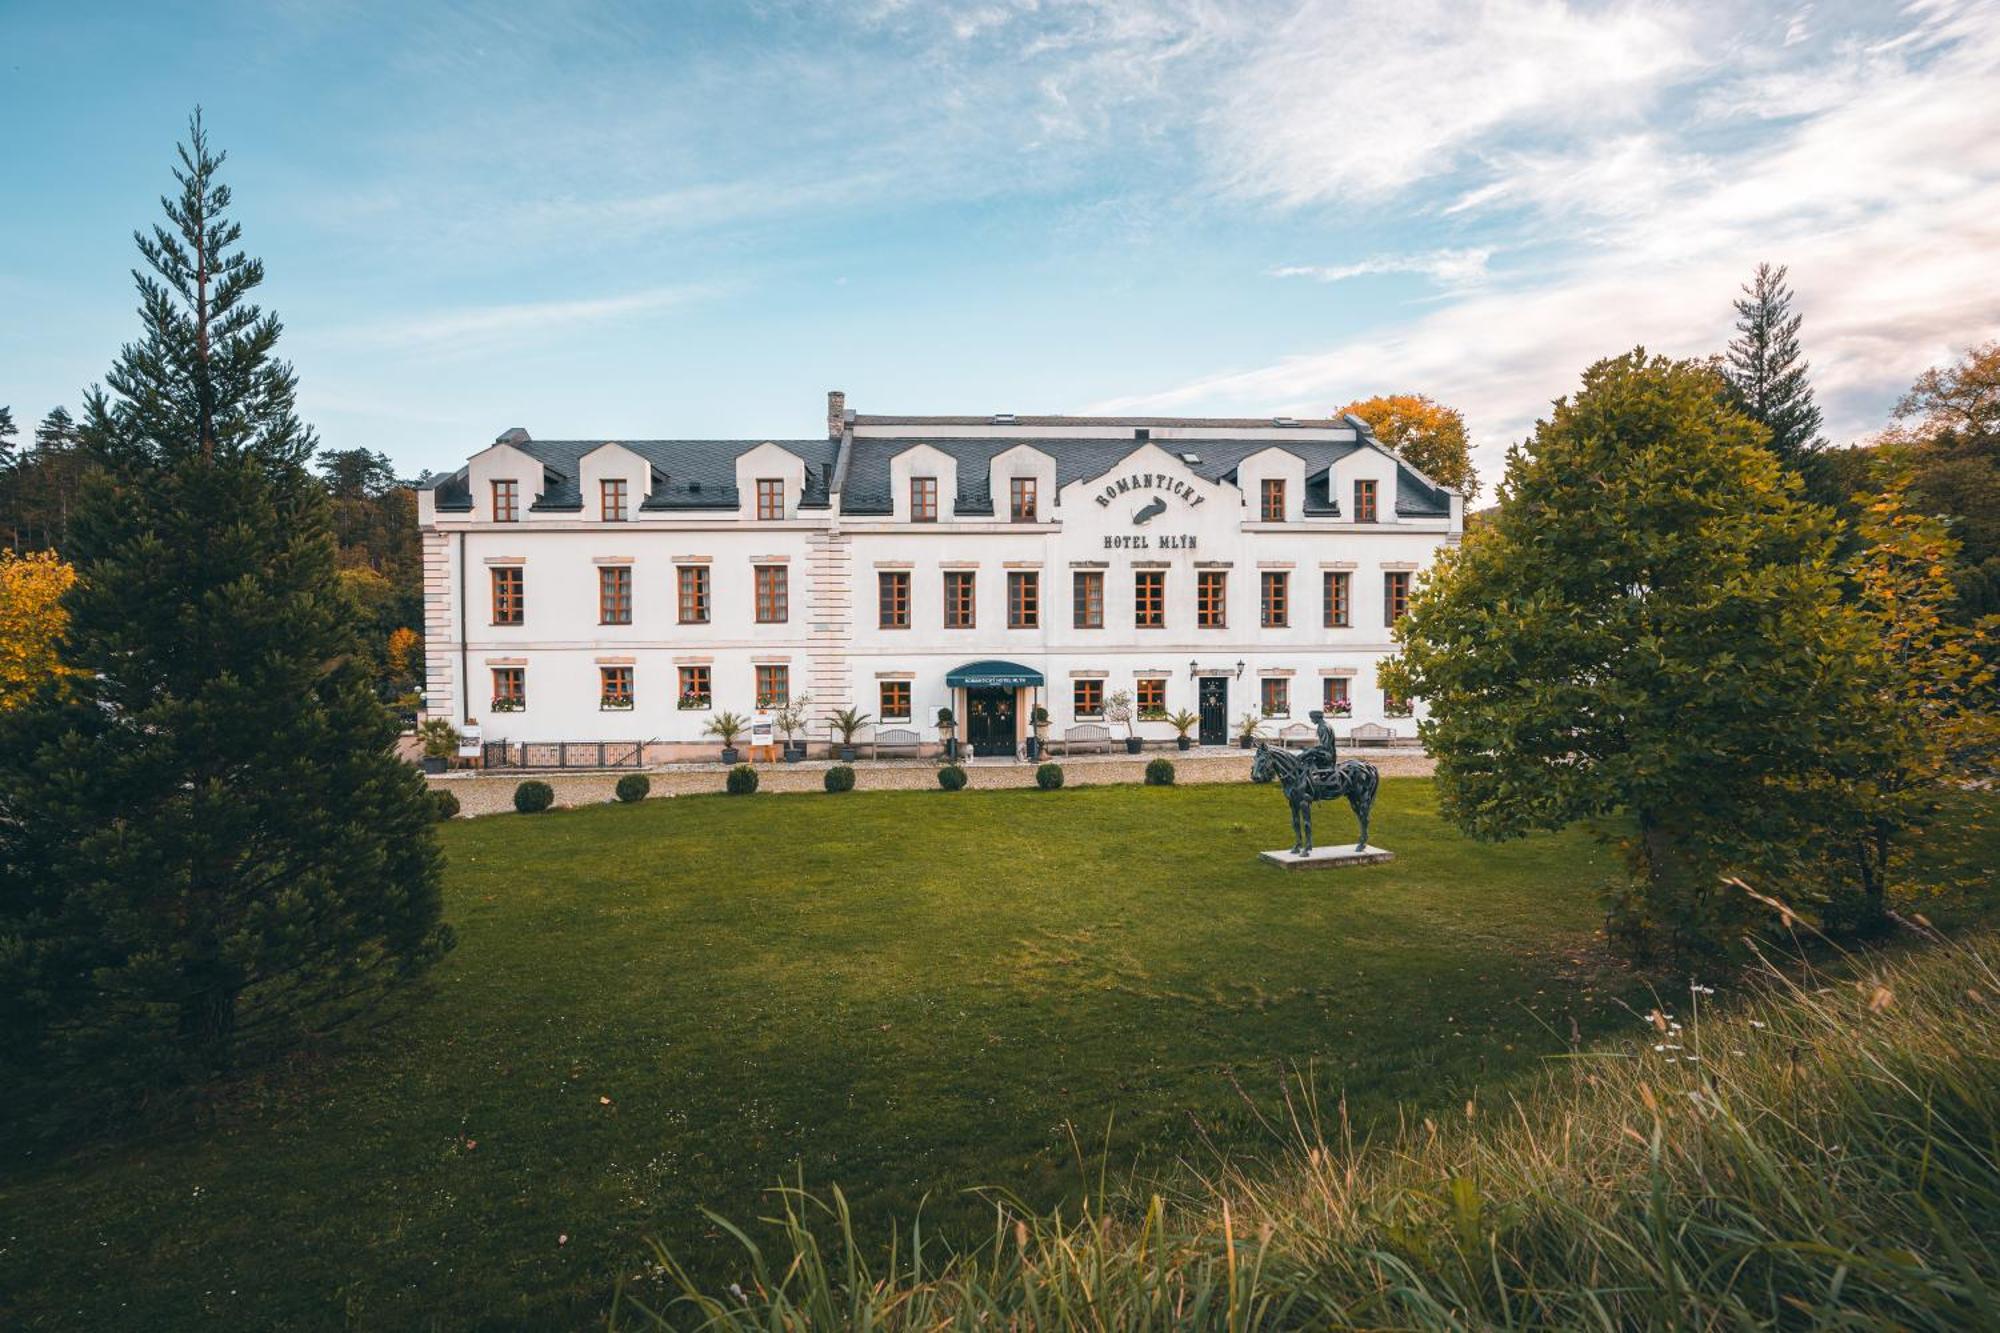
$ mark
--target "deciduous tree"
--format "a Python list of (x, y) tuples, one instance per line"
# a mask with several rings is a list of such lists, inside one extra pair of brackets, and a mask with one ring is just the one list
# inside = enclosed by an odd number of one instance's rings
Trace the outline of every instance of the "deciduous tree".
[(1441, 557), (1397, 628), (1404, 648), (1384, 679), (1429, 701), (1423, 726), (1445, 812), (1472, 836), (1499, 839), (1618, 813), (1632, 819), (1630, 892), (1620, 895), (1617, 921), (1634, 945), (1662, 937), (1679, 953), (1710, 948), (1732, 932), (1734, 906), (1719, 890), (1722, 871), (1770, 874), (1791, 866), (1806, 834), (1792, 788), (1822, 772), (1826, 753), (1864, 750), (1877, 720), (1871, 638), (1861, 613), (1844, 601), (1828, 511), (1802, 502), (1766, 448), (1761, 426), (1729, 405), (1726, 387), (1708, 365), (1649, 357), (1642, 350), (1595, 364), (1524, 445), (1511, 449), (1498, 512)]
[(1421, 394), (1392, 394), (1352, 402), (1336, 410), (1335, 415), (1351, 414), (1368, 423), (1377, 437), (1431, 479), (1461, 491), (1469, 502), (1477, 493), (1480, 484), (1470, 458), (1469, 438), (1462, 413)]
[(2000, 612), (2000, 340), (1970, 349), (1958, 362), (1926, 371), (1896, 407), (1894, 423), (1881, 439), (1882, 451), (1908, 472), (1910, 507), (1947, 519), (1959, 549), (1953, 576), (1959, 597), (1954, 615), (1963, 624)]
[(72, 536), (81, 579), (70, 595), (65, 660), (79, 670), (70, 704), (16, 709), (0, 725), (0, 1085), (11, 1089), (155, 1086), (233, 1066), (249, 1052), (337, 1026), (449, 947), (440, 918), (440, 859), (422, 779), (389, 751), (396, 729), (359, 667), (351, 607), (337, 589), (325, 490), (306, 469), (315, 440), (295, 412), (293, 371), (274, 354), (281, 326), (249, 300), (264, 272), (244, 251), (198, 115), (164, 206), (170, 224), (139, 238), (142, 331), (89, 399), (84, 441), (100, 467), (85, 485)]
[(51, 552), (36, 552), (23, 556), (0, 550), (0, 713), (24, 706), (40, 688), (65, 678), (56, 652), (68, 620), (61, 599), (74, 582), (74, 570)]

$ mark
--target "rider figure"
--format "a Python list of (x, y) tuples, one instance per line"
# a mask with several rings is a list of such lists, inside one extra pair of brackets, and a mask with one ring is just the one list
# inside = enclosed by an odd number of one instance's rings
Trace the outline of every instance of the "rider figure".
[(1336, 742), (1332, 726), (1322, 710), (1315, 709), (1308, 714), (1315, 725), (1319, 744), (1303, 752), (1302, 758), (1308, 769), (1320, 774), (1330, 775), (1337, 766)]

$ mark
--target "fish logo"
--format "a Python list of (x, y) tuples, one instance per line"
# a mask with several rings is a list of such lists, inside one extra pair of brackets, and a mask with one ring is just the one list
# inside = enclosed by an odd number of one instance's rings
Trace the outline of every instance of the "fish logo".
[(1132, 521), (1135, 526), (1144, 525), (1167, 508), (1166, 503), (1163, 498), (1156, 497), (1132, 515)]

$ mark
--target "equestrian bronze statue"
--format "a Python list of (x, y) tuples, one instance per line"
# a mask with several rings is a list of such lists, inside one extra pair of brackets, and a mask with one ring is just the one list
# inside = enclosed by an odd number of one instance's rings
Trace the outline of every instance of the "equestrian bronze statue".
[(1260, 782), (1276, 779), (1291, 807), (1295, 836), (1292, 854), (1303, 857), (1313, 850), (1312, 803), (1346, 797), (1360, 825), (1355, 851), (1366, 850), (1370, 815), (1379, 784), (1379, 771), (1372, 765), (1354, 760), (1338, 761), (1333, 731), (1323, 712), (1315, 709), (1310, 715), (1316, 726), (1319, 743), (1297, 755), (1261, 742), (1256, 747), (1251, 776)]

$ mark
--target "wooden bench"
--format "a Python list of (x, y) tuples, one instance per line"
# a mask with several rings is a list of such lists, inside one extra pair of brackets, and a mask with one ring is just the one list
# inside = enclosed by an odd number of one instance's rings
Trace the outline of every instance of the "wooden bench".
[(1318, 743), (1317, 729), (1304, 723), (1293, 722), (1285, 726), (1279, 732), (1277, 738), (1280, 748), (1293, 749), (1307, 749)]
[(1096, 724), (1083, 724), (1065, 728), (1060, 742), (1061, 752), (1066, 756), (1075, 752), (1078, 746), (1095, 747), (1108, 754), (1112, 748), (1112, 738), (1108, 727)]
[(1353, 727), (1348, 737), (1349, 742), (1357, 746), (1390, 744), (1398, 740), (1398, 734), (1394, 729), (1375, 723), (1365, 723)]
[(878, 731), (874, 734), (871, 744), (871, 757), (880, 758), (884, 749), (907, 753), (912, 757), (920, 757), (922, 752), (920, 735), (914, 730), (896, 728)]

